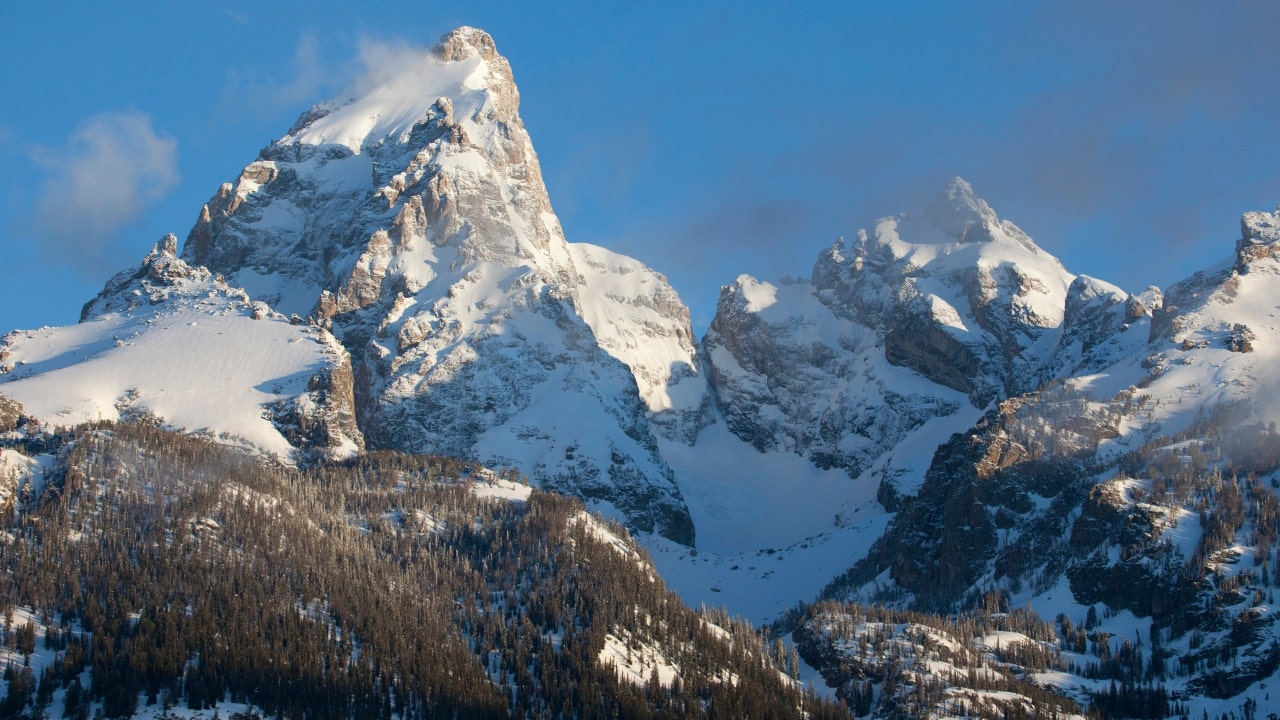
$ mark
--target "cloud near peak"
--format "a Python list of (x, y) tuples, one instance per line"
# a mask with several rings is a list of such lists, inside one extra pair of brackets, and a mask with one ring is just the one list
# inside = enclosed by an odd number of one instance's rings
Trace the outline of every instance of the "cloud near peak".
[(149, 115), (137, 112), (95, 114), (81, 123), (62, 147), (37, 149), (33, 159), (48, 172), (31, 217), (31, 227), (46, 256), (70, 262), (79, 270), (93, 273), (112, 258), (111, 245), (125, 228), (139, 221), (143, 215), (179, 183), (176, 139), (155, 129)]

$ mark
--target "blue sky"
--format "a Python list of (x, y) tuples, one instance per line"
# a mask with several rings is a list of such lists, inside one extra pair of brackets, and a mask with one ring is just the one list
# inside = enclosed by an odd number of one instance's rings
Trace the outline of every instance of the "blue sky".
[(920, 209), (950, 175), (964, 175), (1000, 215), (1017, 223), (1074, 272), (1098, 276), (1132, 290), (1166, 285), (1231, 254), (1241, 212), (1280, 205), (1280, 53), (1274, 52), (1280, 2), (1077, 2), (433, 3), (227, 2), (7, 3), (0, 10), (3, 102), (0, 107), (0, 330), (69, 324), (113, 272), (133, 266), (166, 231), (185, 238), (203, 203), (309, 106), (334, 94), (360, 73), (360, 49), (383, 43), (426, 45), (463, 23), (487, 29), (514, 67), (523, 115), (543, 165), (552, 202), (571, 241), (593, 242), (633, 256), (667, 274), (690, 308), (699, 333), (711, 318), (719, 287), (745, 271), (765, 279), (808, 274), (819, 250), (881, 216)]

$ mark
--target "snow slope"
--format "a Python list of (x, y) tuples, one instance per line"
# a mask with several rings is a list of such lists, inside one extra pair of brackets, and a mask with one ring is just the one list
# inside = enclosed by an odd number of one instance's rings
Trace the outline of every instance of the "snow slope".
[(722, 421), (702, 429), (694, 446), (667, 439), (660, 444), (688, 502), (699, 537), (696, 551), (651, 537), (641, 538), (666, 582), (688, 602), (725, 607), (757, 624), (767, 624), (800, 602), (810, 601), (881, 535), (894, 513), (887, 511), (879, 498), (881, 481), (888, 477), (903, 485), (922, 478), (940, 438), (968, 428), (980, 413), (973, 409), (934, 419), (907, 435), (894, 449), (854, 480), (841, 468), (821, 469), (799, 454), (778, 448), (762, 452), (731, 433)]
[(86, 307), (86, 320), (75, 326), (9, 333), (0, 347), (0, 392), (22, 404), (26, 413), (54, 427), (149, 414), (171, 426), (221, 437), (291, 460), (313, 443), (289, 439), (286, 416), (309, 417), (327, 426), (319, 448), (330, 457), (347, 457), (363, 447), (351, 416), (350, 399), (321, 388), (334, 373), (350, 372), (346, 353), (332, 336), (320, 329), (294, 325), (201, 269), (193, 269), (175, 257), (173, 236), (157, 245), (138, 271), (126, 271), (111, 281), (102, 295)]
[(578, 272), (582, 312), (602, 349), (628, 366), (633, 374), (655, 430), (664, 436), (691, 442), (707, 421), (708, 387), (700, 371), (688, 310), (663, 276), (636, 260), (594, 245), (575, 243), (570, 248)]

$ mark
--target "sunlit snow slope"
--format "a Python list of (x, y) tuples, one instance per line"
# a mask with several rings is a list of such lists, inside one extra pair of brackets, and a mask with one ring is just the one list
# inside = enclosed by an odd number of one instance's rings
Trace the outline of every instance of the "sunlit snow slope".
[[(56, 427), (129, 416), (152, 415), (168, 425), (227, 438), (293, 460), (300, 451), (314, 450), (330, 457), (345, 457), (362, 449), (362, 440), (352, 415), (348, 358), (344, 349), (325, 330), (295, 325), (199, 268), (191, 268), (173, 255), (177, 244), (171, 237), (157, 245), (138, 270), (121, 272), (86, 309), (86, 318), (79, 325), (9, 333), (0, 348), (0, 393), (22, 404), (26, 413)], [(345, 398), (340, 386), (346, 376)]]

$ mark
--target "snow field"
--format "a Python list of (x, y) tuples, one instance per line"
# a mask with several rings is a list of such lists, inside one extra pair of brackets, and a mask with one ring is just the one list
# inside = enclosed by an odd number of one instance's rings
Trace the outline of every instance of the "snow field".
[(101, 420), (117, 420), (128, 413), (147, 412), (174, 427), (235, 439), (286, 460), (292, 456), (293, 448), (264, 413), (264, 405), (305, 394), (311, 375), (340, 363), (346, 353), (313, 330), (274, 319), (253, 320), (243, 304), (229, 300), (208, 306), (201, 303), (179, 303), (149, 317), (110, 316), (63, 328), (52, 328), (7, 336), (14, 368), (0, 377), (0, 392), (23, 405), (26, 412), (52, 425), (68, 426)]

